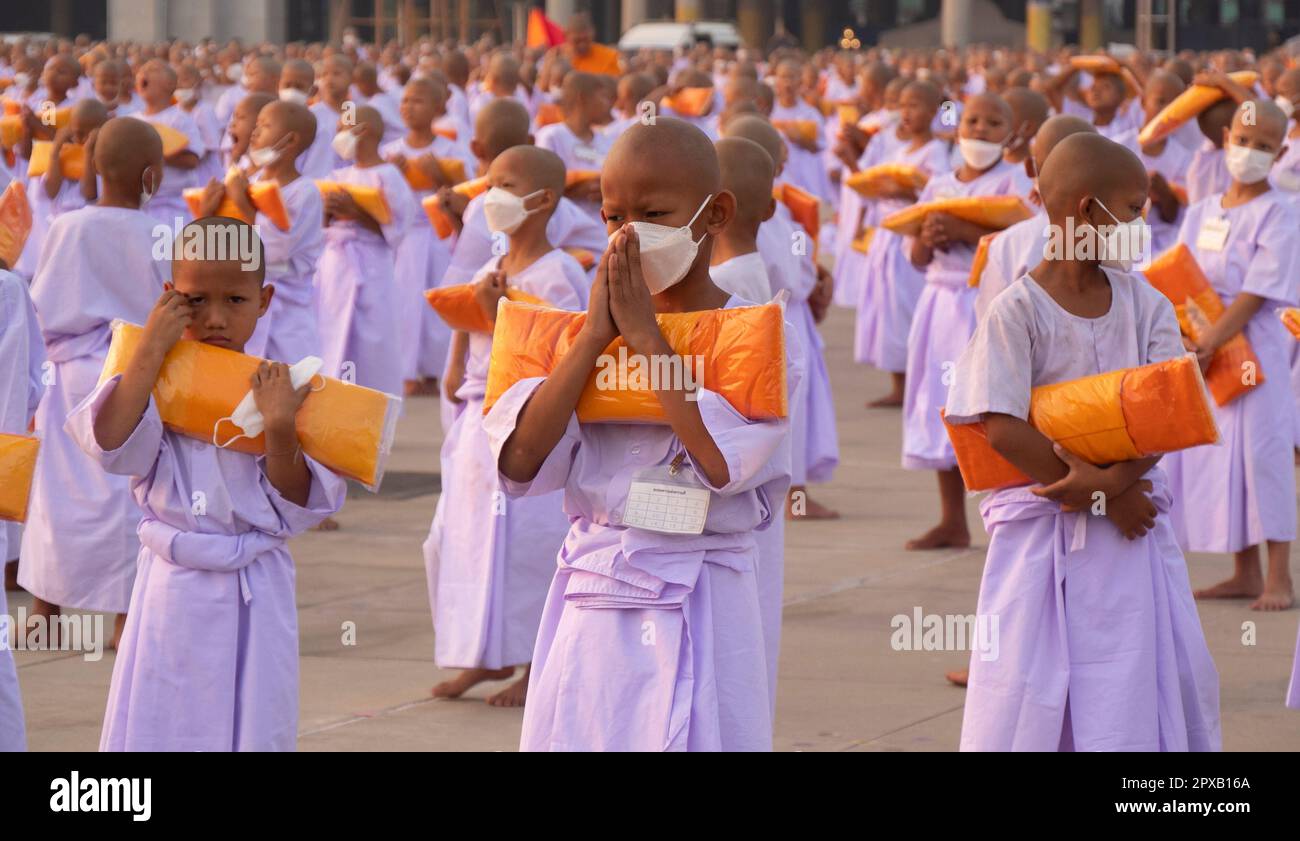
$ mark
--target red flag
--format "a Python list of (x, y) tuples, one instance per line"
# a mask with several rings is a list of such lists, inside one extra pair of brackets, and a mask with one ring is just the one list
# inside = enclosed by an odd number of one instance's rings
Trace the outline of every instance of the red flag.
[(561, 44), (566, 40), (564, 30), (548, 18), (540, 8), (534, 7), (529, 12), (527, 28), (526, 47), (552, 47)]

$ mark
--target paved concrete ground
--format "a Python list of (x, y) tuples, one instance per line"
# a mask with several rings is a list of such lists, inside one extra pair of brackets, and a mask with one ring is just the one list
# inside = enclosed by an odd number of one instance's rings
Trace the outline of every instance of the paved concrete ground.
[[(863, 409), (864, 399), (884, 392), (885, 377), (851, 363), (851, 313), (835, 310), (824, 328), (837, 403), (842, 461), (834, 482), (813, 494), (845, 515), (839, 522), (793, 525), (788, 532), (785, 617), (775, 744), (782, 750), (954, 750), (958, 744), (964, 691), (947, 685), (942, 673), (966, 662), (960, 653), (895, 652), (890, 645), (891, 617), (920, 608), (926, 613), (973, 614), (985, 540), (981, 530), (971, 550), (917, 554), (902, 551), (902, 543), (930, 525), (937, 505), (933, 476), (899, 469), (899, 412)], [(437, 498), (431, 493), (412, 495), (436, 486), (438, 428), (436, 402), (411, 400), (390, 465), (393, 476), (384, 496), (351, 499), (340, 518), (344, 530), (333, 534), (312, 533), (296, 540), (301, 634), (301, 743), (302, 750), (511, 750), (517, 746), (522, 712), (487, 707), (482, 686), (464, 701), (432, 701), (427, 689), (444, 676), (432, 664), (433, 638), (420, 548)], [(1224, 744), (1227, 749), (1300, 750), (1300, 713), (1282, 707), (1300, 612), (1258, 615), (1239, 602), (1201, 604), (1201, 617), (1221, 676)], [(112, 665), (111, 654), (95, 664), (67, 654), (20, 652), (17, 656), (32, 750), (94, 750)], [(1229, 572), (1228, 558), (1192, 556), (1190, 573), (1195, 587), (1210, 584)], [(1256, 622), (1257, 645), (1242, 645), (1243, 622)], [(356, 645), (342, 645), (345, 624), (356, 623)], [(11, 611), (30, 603), (24, 594), (11, 594)], [(971, 521), (979, 523), (973, 499)]]

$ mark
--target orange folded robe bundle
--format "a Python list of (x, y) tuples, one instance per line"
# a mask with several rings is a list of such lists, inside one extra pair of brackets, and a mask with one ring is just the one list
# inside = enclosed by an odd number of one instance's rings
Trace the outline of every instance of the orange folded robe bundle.
[(169, 157), (186, 149), (189, 145), (189, 139), (185, 134), (163, 123), (146, 120), (157, 132), (162, 140), (164, 157)]
[(840, 125), (843, 126), (856, 125), (862, 115), (859, 107), (853, 104), (841, 103), (836, 106), (836, 111)]
[[(85, 150), (81, 144), (65, 143), (60, 149), (59, 157), (61, 172), (66, 179), (79, 180), (83, 177), (85, 169)], [(27, 176), (32, 177), (44, 175), (48, 171), (53, 149), (53, 141), (33, 141)]]
[[(1179, 243), (1153, 260), (1145, 272), (1148, 281), (1172, 302), (1183, 333), (1194, 342), (1199, 342), (1207, 328), (1222, 317), (1225, 307), (1185, 244)], [(1207, 384), (1218, 405), (1224, 406), (1264, 381), (1258, 358), (1243, 333), (1238, 333), (1222, 345), (1215, 354), (1206, 375)]]
[(537, 110), (535, 119), (537, 128), (562, 122), (564, 119), (564, 115), (559, 105), (555, 103), (542, 103)]
[(978, 287), (981, 281), (982, 274), (987, 264), (990, 248), (993, 240), (1001, 231), (985, 234), (979, 239), (968, 280), (968, 287)]
[[(296, 427), (303, 452), (340, 475), (354, 479), (373, 491), (380, 486), (396, 427), (401, 401), (398, 397), (322, 375), (323, 387), (309, 394), (297, 414)], [(167, 355), (152, 394), (163, 423), (177, 433), (204, 441), (225, 443), (240, 432), (228, 419), (250, 388), (250, 379), (262, 359), (193, 341), (180, 340)], [(141, 327), (119, 321), (112, 326), (112, 339), (100, 382), (123, 372), (136, 350), (144, 331)], [(256, 456), (265, 453), (264, 434), (253, 438), (238, 438), (229, 448)]]
[(377, 187), (348, 183), (331, 181), (322, 179), (315, 182), (323, 197), (333, 192), (343, 191), (350, 194), (359, 207), (372, 217), (380, 225), (388, 225), (391, 221), (391, 211), (381, 189)]
[(599, 180), (601, 173), (599, 170), (587, 169), (571, 169), (566, 172), (566, 179), (565, 184), (566, 188), (571, 187), (575, 185), (593, 180)]
[(1110, 55), (1092, 55), (1078, 55), (1070, 57), (1070, 63), (1072, 67), (1097, 75), (1102, 74), (1120, 74), (1122, 65)]
[[(412, 159), (406, 159), (403, 173), (410, 187), (417, 191), (431, 190), (437, 186), (431, 176)], [(463, 161), (453, 158), (435, 158), (436, 163), (444, 179), (454, 186), (466, 180), (466, 173)]]
[[(1221, 88), (1193, 84), (1188, 87), (1163, 109), (1139, 131), (1138, 140), (1139, 145), (1148, 145), (1156, 142), (1172, 133), (1186, 122), (1197, 117), (1205, 110), (1227, 96)], [(1259, 74), (1252, 71), (1240, 71), (1227, 74), (1233, 81), (1245, 87), (1249, 88), (1255, 84)]]
[[(1219, 442), (1219, 432), (1196, 358), (1191, 354), (1167, 361), (1033, 388), (1028, 421), (1038, 431), (1078, 457), (1100, 466)], [(953, 424), (945, 423), (965, 485), (972, 492), (1032, 483), (1031, 479), (995, 451), (987, 439), (984, 423)]]
[[(425, 292), (426, 299), (444, 322), (453, 330), (466, 332), (493, 333), (493, 325), (487, 318), (474, 295), (474, 284), (467, 283), (431, 289)], [(511, 301), (523, 302), (543, 306), (548, 305), (544, 300), (515, 288), (507, 287), (506, 298)]]
[(821, 203), (817, 197), (790, 183), (783, 183), (775, 186), (773, 193), (776, 200), (781, 202), (786, 206), (795, 222), (801, 225), (815, 242), (820, 232), (821, 218)]
[[(421, 205), (440, 239), (446, 239), (453, 233), (454, 229), (451, 221), (438, 205), (436, 194), (425, 197), (421, 201)], [(474, 179), (462, 182), (453, 187), (453, 191), (462, 195), (471, 200), (488, 189), (488, 176), (481, 176)]]
[(1279, 315), (1284, 325), (1295, 339), (1300, 340), (1300, 308), (1289, 307), (1279, 311)]
[(818, 124), (811, 120), (772, 120), (772, 126), (784, 134), (792, 136), (804, 142), (810, 143), (816, 141), (818, 134)]
[[(19, 143), (24, 135), (24, 128), (23, 121), (18, 104), (8, 105), (13, 100), (6, 100), (5, 115), (0, 117), (0, 147), (8, 149)], [(69, 124), (72, 111), (71, 107), (65, 107), (54, 110), (54, 129), (62, 128)], [(41, 120), (42, 114), (37, 111), (36, 117)]]
[(887, 186), (896, 185), (916, 192), (923, 188), (928, 181), (929, 176), (924, 170), (907, 164), (893, 163), (884, 163), (850, 174), (845, 181), (846, 186), (867, 198), (877, 198)]
[[(24, 522), (26, 518), (30, 494), (40, 443), (36, 437), (0, 433), (0, 520)], [(10, 547), (15, 553), (18, 547)]]
[(592, 252), (576, 247), (568, 247), (561, 249), (576, 259), (585, 271), (589, 271), (597, 264), (597, 257)]
[[(677, 357), (656, 368), (653, 363), (629, 352), (621, 336), (608, 346), (586, 384), (575, 411), (581, 422), (667, 423), (662, 408), (651, 386), (654, 379), (666, 387), (701, 386), (720, 395), (739, 413), (752, 420), (783, 418), (788, 415), (783, 307), (775, 302), (758, 306), (656, 315), (658, 325)], [(497, 315), (484, 406), (485, 414), (514, 383), (530, 377), (546, 377), (573, 345), (587, 314), (502, 300)]]
[(15, 266), (22, 252), (32, 228), (33, 219), (25, 187), (21, 180), (13, 179), (0, 196), (0, 259), (10, 270)]
[(671, 96), (664, 96), (660, 101), (661, 106), (669, 108), (680, 114), (696, 117), (700, 117), (707, 114), (713, 102), (714, 92), (712, 87), (688, 87)]
[(938, 199), (916, 204), (892, 214), (884, 219), (881, 224), (890, 231), (907, 236), (915, 236), (919, 233), (925, 216), (933, 212), (943, 212), (958, 218), (984, 227), (1002, 230), (1031, 216), (1032, 212), (1018, 196), (972, 196)]
[[(280, 190), (278, 182), (269, 180), (250, 183), (247, 192), (248, 199), (255, 209), (263, 214), (281, 231), (288, 231), (292, 224)], [(232, 199), (227, 194), (213, 215), (223, 217), (239, 219), (251, 225), (255, 222), (255, 218), (246, 218)], [(198, 218), (205, 187), (183, 189), (183, 196), (192, 215)]]

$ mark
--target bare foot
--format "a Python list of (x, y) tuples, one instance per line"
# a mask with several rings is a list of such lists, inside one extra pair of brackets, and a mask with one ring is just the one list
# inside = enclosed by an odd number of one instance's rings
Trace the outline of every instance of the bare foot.
[(1211, 587), (1194, 591), (1194, 597), (1198, 599), (1231, 599), (1254, 598), (1260, 597), (1264, 592), (1263, 580), (1258, 575), (1250, 576), (1243, 576), (1238, 574)]
[(60, 613), (60, 607), (34, 596), (32, 606), (28, 615), (26, 629), (29, 635), (35, 631), (44, 630), (47, 650), (56, 650), (59, 644), (58, 640), (60, 623), (56, 620)]
[(963, 669), (959, 670), (949, 671), (945, 673), (945, 678), (951, 683), (960, 687), (965, 687), (968, 685), (969, 673), (969, 669)]
[(942, 523), (921, 536), (908, 541), (905, 545), (906, 550), (928, 550), (944, 548), (965, 548), (970, 546), (970, 533), (965, 527), (950, 526)]
[(340, 523), (332, 517), (327, 517), (316, 525), (311, 530), (325, 532), (332, 532), (340, 529)]
[(869, 401), (865, 404), (867, 408), (889, 408), (902, 407), (904, 400), (903, 394), (891, 393), (882, 397)]
[(521, 677), (502, 690), (487, 696), (486, 703), (493, 706), (504, 707), (523, 707), (525, 702), (530, 673), (530, 667), (525, 667)]
[(1266, 586), (1258, 599), (1251, 603), (1250, 609), (1265, 611), (1278, 611), (1290, 609), (1294, 604), (1294, 593), (1290, 588), (1280, 589), (1275, 589)]
[(840, 518), (840, 513), (816, 501), (803, 488), (792, 488), (787, 499), (786, 519), (791, 521), (800, 520), (834, 520)]
[(404, 391), (406, 396), (411, 397), (417, 397), (436, 396), (438, 393), (437, 382), (437, 378), (423, 378), (418, 380), (406, 380), (404, 383)]
[(4, 571), (4, 589), (7, 591), (18, 591), (22, 589), (17, 581), (18, 565), (17, 561), (11, 561), (5, 564)]
[(459, 675), (454, 678), (435, 685), (430, 692), (434, 698), (457, 698), (479, 683), (486, 681), (502, 680), (511, 677), (514, 673), (514, 667), (508, 667), (501, 669), (492, 670), (486, 669), (470, 669), (462, 670)]
[(114, 625), (114, 633), (112, 639), (107, 647), (111, 650), (115, 651), (119, 649), (127, 617), (126, 614), (120, 614), (115, 616)]

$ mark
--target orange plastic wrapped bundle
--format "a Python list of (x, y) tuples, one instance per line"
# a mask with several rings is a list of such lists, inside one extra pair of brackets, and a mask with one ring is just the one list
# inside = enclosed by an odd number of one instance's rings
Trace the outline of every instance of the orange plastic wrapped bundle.
[[(393, 395), (327, 377), (319, 377), (324, 386), (308, 395), (297, 415), (296, 428), (304, 452), (336, 473), (357, 480), (371, 490), (379, 489), (402, 401)], [(261, 362), (258, 358), (193, 341), (180, 340), (167, 355), (152, 394), (165, 426), (178, 433), (211, 443), (215, 435), (222, 444), (239, 432), (227, 419), (250, 389), (250, 378)], [(100, 382), (122, 372), (135, 352), (143, 332), (142, 327), (118, 321), (112, 327), (112, 339)], [(256, 455), (265, 452), (264, 434), (251, 439), (239, 438), (229, 448)]]
[(806, 143), (814, 142), (818, 135), (818, 124), (811, 120), (773, 120), (772, 124), (774, 128), (786, 135), (792, 136)]
[[(436, 194), (428, 196), (421, 200), (421, 205), (440, 239), (445, 239), (451, 235), (454, 229), (451, 221), (438, 205)], [(488, 189), (488, 180), (486, 175), (474, 179), (462, 182), (453, 187), (453, 191), (471, 199)]]
[(24, 184), (21, 180), (13, 179), (0, 196), (0, 258), (8, 268), (12, 269), (16, 264), (22, 252), (31, 230), (33, 219)]
[[(468, 332), (493, 333), (493, 325), (487, 318), (474, 295), (474, 284), (468, 283), (430, 289), (425, 292), (426, 299), (444, 322), (453, 330)], [(508, 287), (506, 293), (507, 300), (546, 306), (546, 301), (517, 289)]]
[[(250, 184), (247, 192), (250, 203), (278, 228), (287, 232), (292, 224), (277, 181), (258, 181)], [(255, 219), (245, 217), (232, 199), (228, 195), (223, 197), (222, 201), (213, 215), (238, 219), (253, 225)], [(198, 217), (205, 188), (197, 187), (183, 190), (183, 196), (192, 215)]]
[[(1225, 307), (1185, 244), (1179, 243), (1153, 260), (1145, 272), (1148, 281), (1172, 302), (1183, 333), (1194, 342), (1199, 342), (1207, 328), (1222, 317)], [(1208, 386), (1218, 405), (1224, 406), (1264, 381), (1259, 361), (1244, 334), (1238, 333), (1222, 345), (1215, 354), (1206, 375)]]
[(858, 106), (851, 104), (839, 104), (837, 107), (837, 114), (840, 125), (855, 125), (862, 116)]
[[(5, 114), (0, 119), (0, 147), (8, 149), (14, 146), (22, 140), (25, 132), (19, 103), (8, 104), (13, 100), (7, 100), (5, 106)], [(72, 111), (71, 107), (55, 109), (53, 127), (57, 129), (65, 127), (70, 121)], [(37, 111), (36, 117), (42, 120), (42, 114)]]
[(1283, 308), (1279, 313), (1281, 320), (1293, 337), (1300, 341), (1300, 308)]
[(700, 117), (707, 114), (713, 102), (714, 92), (712, 87), (688, 87), (682, 89), (675, 95), (663, 97), (660, 102), (661, 106), (669, 108), (676, 112), (687, 116)]
[[(680, 368), (655, 373), (670, 377), (673, 385), (693, 382), (723, 396), (741, 415), (754, 420), (782, 418), (788, 415), (783, 307), (779, 302), (758, 306), (655, 315), (661, 331), (682, 364)], [(498, 309), (484, 405), (485, 414), (513, 384), (525, 378), (546, 376), (574, 344), (586, 314), (503, 300)], [(602, 359), (611, 363), (593, 371), (575, 409), (581, 422), (667, 423), (661, 406), (648, 381), (652, 374), (637, 367), (621, 336), (605, 349)]]
[[(1139, 131), (1138, 143), (1142, 145), (1152, 144), (1167, 136), (1189, 120), (1196, 118), (1205, 110), (1227, 96), (1221, 88), (1193, 84), (1188, 87), (1163, 109)], [(1233, 81), (1245, 87), (1249, 88), (1255, 84), (1259, 74), (1252, 71), (1241, 71), (1227, 74)]]
[(977, 247), (968, 281), (968, 286), (976, 287), (980, 284), (983, 272), (987, 264), (989, 251), (992, 241), (1000, 232), (994, 232), (980, 237)]
[(1070, 62), (1071, 66), (1095, 75), (1104, 74), (1121, 74), (1121, 64), (1109, 55), (1092, 55), (1079, 55), (1071, 57)]
[[(1219, 432), (1196, 357), (1190, 354), (1171, 360), (1038, 387), (1032, 390), (1028, 422), (1045, 436), (1082, 459), (1099, 466), (1219, 442)], [(996, 452), (988, 441), (983, 423), (946, 425), (967, 490), (979, 491), (1032, 483), (1031, 479)]]
[[(435, 184), (433, 178), (412, 159), (406, 159), (403, 174), (413, 190), (421, 191), (433, 189), (439, 185)], [(436, 163), (444, 179), (454, 186), (466, 180), (466, 173), (463, 161), (453, 158), (435, 158)]]
[(188, 137), (183, 133), (165, 124), (146, 120), (158, 133), (162, 141), (163, 147), (163, 156), (168, 157), (185, 150), (189, 145)]
[(597, 264), (597, 257), (592, 252), (576, 247), (568, 247), (561, 249), (577, 260), (584, 270), (589, 271)]
[(535, 119), (537, 128), (559, 123), (564, 120), (564, 115), (559, 105), (555, 103), (542, 103), (538, 108)]
[(1018, 196), (973, 196), (939, 199), (913, 205), (890, 215), (883, 220), (882, 225), (889, 230), (905, 236), (915, 236), (919, 234), (924, 217), (931, 212), (942, 212), (984, 227), (1002, 230), (1031, 216), (1032, 212)]
[[(68, 179), (81, 180), (85, 170), (85, 151), (83, 145), (66, 143), (60, 149), (60, 166), (63, 176)], [(28, 168), (28, 177), (40, 176), (48, 172), (53, 149), (53, 141), (33, 141)]]
[[(26, 518), (32, 483), (40, 444), (39, 439), (33, 437), (0, 433), (0, 520), (24, 522)], [(9, 547), (16, 552), (17, 547)]]
[(795, 222), (802, 226), (815, 241), (820, 233), (821, 215), (821, 201), (815, 196), (790, 183), (778, 184), (774, 189), (774, 198), (787, 206)]
[(894, 185), (914, 191), (919, 191), (928, 181), (929, 175), (920, 168), (906, 164), (894, 163), (883, 163), (851, 174), (844, 182), (847, 186), (867, 198), (877, 198), (887, 186)]
[(458, 139), (458, 133), (455, 127), (447, 126), (435, 126), (433, 129), (434, 134), (445, 137), (450, 140), (455, 141)]
[(566, 179), (565, 184), (566, 188), (582, 183), (594, 180), (599, 180), (601, 174), (599, 170), (587, 169), (571, 169), (566, 172)]
[(359, 207), (371, 216), (379, 225), (388, 225), (391, 221), (391, 212), (385, 197), (379, 188), (363, 185), (325, 180), (321, 179), (315, 182), (323, 197), (332, 192), (344, 191), (350, 194)]

